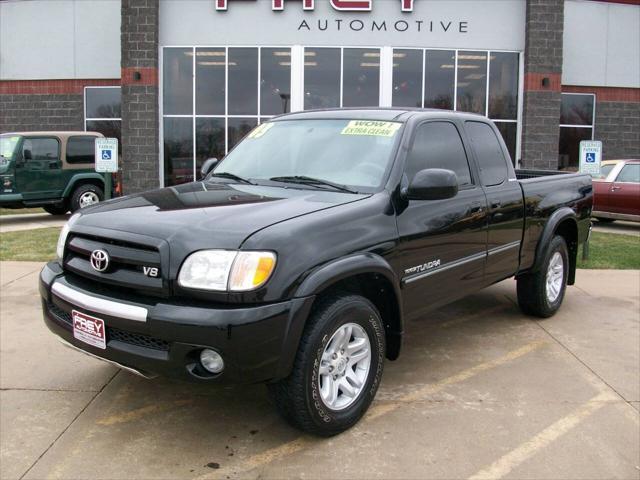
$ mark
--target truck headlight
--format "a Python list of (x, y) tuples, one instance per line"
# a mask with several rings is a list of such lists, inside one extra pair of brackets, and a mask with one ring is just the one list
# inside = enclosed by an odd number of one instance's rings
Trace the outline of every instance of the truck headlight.
[(274, 270), (276, 262), (276, 255), (271, 252), (212, 250), (204, 250), (193, 253), (186, 259), (181, 268), (178, 277), (178, 282), (181, 287), (215, 291), (250, 291), (258, 288), (266, 283)]
[(65, 225), (63, 226), (58, 239), (56, 250), (57, 258), (62, 262), (64, 255), (64, 250), (66, 243), (67, 238), (71, 228), (80, 216), (79, 213), (71, 216)]

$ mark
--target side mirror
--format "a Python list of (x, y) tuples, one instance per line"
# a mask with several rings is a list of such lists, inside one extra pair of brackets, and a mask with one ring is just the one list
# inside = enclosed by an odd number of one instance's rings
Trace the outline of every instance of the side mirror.
[(26, 161), (32, 160), (32, 154), (31, 150), (25, 149), (23, 152), (23, 160)]
[(406, 192), (406, 197), (410, 200), (438, 200), (451, 198), (456, 196), (458, 192), (458, 182), (456, 174), (452, 170), (435, 169), (427, 169), (417, 172), (410, 184)]
[(214, 168), (218, 163), (219, 162), (217, 158), (208, 158), (203, 164), (200, 171), (202, 178), (206, 177)]

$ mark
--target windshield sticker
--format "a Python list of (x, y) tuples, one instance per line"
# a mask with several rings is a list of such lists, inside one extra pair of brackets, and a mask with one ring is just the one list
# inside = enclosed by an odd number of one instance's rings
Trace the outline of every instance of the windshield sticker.
[(401, 124), (396, 122), (370, 121), (358, 120), (351, 120), (341, 133), (343, 135), (370, 136), (389, 137), (393, 136), (401, 126)]
[(274, 125), (273, 123), (263, 123), (254, 129), (248, 136), (248, 138), (253, 139), (259, 138), (265, 135)]

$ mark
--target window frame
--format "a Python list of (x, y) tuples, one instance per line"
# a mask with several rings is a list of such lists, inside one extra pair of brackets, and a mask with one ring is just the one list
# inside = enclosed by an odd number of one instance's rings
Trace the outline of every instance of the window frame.
[[(159, 186), (165, 186), (164, 129), (164, 121), (165, 117), (202, 118), (224, 118), (224, 131), (225, 155), (230, 151), (229, 144), (227, 118), (255, 118), (258, 125), (273, 116), (261, 114), (259, 110), (257, 115), (244, 115), (232, 116), (226, 115), (227, 111), (228, 98), (225, 98), (225, 115), (196, 115), (195, 104), (192, 115), (165, 115), (163, 110), (164, 96), (164, 50), (173, 48), (190, 49), (194, 52), (193, 58), (195, 63), (195, 49), (225, 49), (225, 57), (228, 62), (228, 48), (255, 48), (259, 50), (258, 60), (261, 60), (261, 49), (287, 49), (291, 51), (290, 80), (290, 112), (305, 111), (304, 77), (305, 49), (340, 49), (340, 105), (343, 106), (343, 93), (344, 49), (374, 49), (380, 52), (379, 63), (379, 97), (378, 106), (383, 107), (392, 107), (393, 90), (393, 50), (423, 50), (423, 59), (425, 50), (447, 50), (456, 52), (456, 60), (454, 82), (454, 108), (457, 107), (457, 52), (461, 50), (487, 53), (487, 83), (490, 78), (491, 53), (509, 53), (518, 55), (517, 90), (517, 119), (491, 120), (495, 123), (514, 123), (516, 132), (515, 145), (515, 155), (512, 160), (516, 169), (520, 164), (522, 145), (522, 121), (524, 100), (524, 52), (519, 50), (494, 49), (490, 50), (467, 48), (428, 48), (397, 45), (391, 46), (385, 43), (374, 45), (315, 45), (311, 43), (307, 45), (292, 44), (286, 45), (257, 45), (237, 44), (231, 45), (209, 44), (194, 45), (176, 44), (163, 45), (159, 49), (159, 128), (160, 132), (159, 147), (160, 154), (159, 177)], [(194, 167), (193, 178), (197, 179), (197, 164), (196, 125), (193, 125), (193, 137)], [(257, 82), (258, 95), (260, 93), (261, 68), (259, 68)], [(488, 98), (490, 90), (487, 85), (486, 90), (485, 109), (489, 108)], [(228, 97), (228, 72), (225, 72), (226, 83), (225, 97)], [(196, 92), (195, 70), (193, 68), (193, 91)], [(193, 94), (194, 104), (198, 95)], [(424, 84), (420, 95), (424, 95)], [(258, 100), (258, 108), (262, 107)]]
[[(478, 181), (481, 186), (486, 189), (504, 185), (505, 183), (509, 182), (510, 178), (509, 162), (506, 156), (500, 140), (504, 141), (499, 131), (495, 132), (498, 128), (484, 121), (480, 120), (465, 120), (465, 131), (470, 143), (470, 147), (473, 152), (473, 155), (478, 173)], [(471, 133), (466, 125), (471, 123), (475, 123), (485, 125), (492, 133), (498, 145), (498, 149), (501, 152), (503, 161), (504, 161), (505, 173), (504, 179), (499, 183), (491, 184), (485, 184), (485, 183), (482, 177), (482, 170), (481, 161), (479, 157), (478, 152), (474, 145), (473, 139)]]
[[(457, 185), (459, 191), (469, 190), (479, 187), (479, 179), (476, 178), (476, 174), (469, 157), (469, 149), (466, 141), (461, 129), (463, 128), (459, 123), (451, 119), (445, 118), (429, 118), (417, 122), (412, 131), (407, 152), (404, 156), (404, 160), (402, 168), (402, 175), (405, 175), (409, 160), (410, 154), (413, 148), (419, 129), (425, 125), (432, 123), (449, 123), (456, 129), (467, 161), (467, 166), (469, 170), (470, 179), (471, 183), (462, 185), (462, 184)], [(411, 179), (407, 178), (410, 183)]]
[(69, 145), (72, 140), (77, 139), (90, 139), (95, 143), (95, 139), (99, 137), (83, 135), (72, 135), (67, 138), (66, 142), (65, 157), (64, 162), (70, 165), (85, 165), (95, 163), (95, 147), (92, 155), (93, 159), (89, 162), (81, 162), (69, 161)]
[[(468, 48), (431, 48), (409, 47), (391, 47), (392, 60), (394, 52), (404, 50), (415, 50), (422, 51), (422, 68), (421, 105), (424, 105), (425, 97), (426, 65), (426, 51), (454, 51), (454, 73), (453, 96), (452, 102), (453, 108), (451, 111), (458, 111), (457, 99), (458, 95), (458, 58), (461, 51), (466, 52), (476, 52), (486, 54), (485, 107), (484, 116), (489, 119), (494, 123), (512, 123), (516, 124), (516, 135), (515, 156), (512, 160), (514, 168), (518, 168), (520, 163), (521, 149), (523, 103), (524, 87), (524, 57), (523, 52), (512, 50), (493, 49), (487, 50)], [(518, 55), (517, 102), (516, 119), (490, 119), (489, 114), (490, 84), (491, 66), (491, 53), (510, 53)], [(393, 88), (394, 82), (394, 70), (392, 64), (391, 73), (391, 88)], [(393, 96), (391, 91), (391, 101)]]
[(122, 91), (121, 86), (117, 85), (111, 86), (85, 86), (83, 94), (84, 108), (84, 130), (87, 131), (86, 126), (88, 121), (122, 121), (122, 117), (100, 118), (87, 116), (87, 94), (89, 90), (96, 89), (116, 89), (120, 90), (120, 96), (122, 95)]
[(624, 163), (621, 168), (617, 174), (615, 179), (611, 182), (614, 183), (618, 183), (634, 185), (639, 185), (640, 183), (640, 182), (636, 182), (622, 181), (618, 179), (626, 167), (631, 166), (638, 166), (639, 169), (640, 167), (640, 163), (632, 162), (628, 162), (630, 163)]
[[(558, 162), (559, 164), (560, 149), (560, 137), (562, 134), (562, 128), (589, 129), (591, 130), (590, 140), (593, 141), (595, 138), (596, 104), (597, 102), (597, 97), (595, 93), (583, 92), (561, 92), (561, 104), (562, 102), (562, 97), (566, 95), (570, 95), (593, 96), (592, 121), (591, 125), (587, 125), (565, 124), (559, 123), (559, 127), (558, 134), (559, 132), (558, 143)], [(580, 160), (578, 158), (578, 170)]]
[[(122, 106), (122, 89), (121, 85), (112, 85), (110, 86), (85, 86), (83, 92), (83, 101), (84, 103), (83, 108), (84, 120), (83, 124), (85, 133), (86, 132), (96, 131), (94, 130), (88, 130), (87, 126), (88, 122), (105, 122), (109, 121), (114, 122), (118, 122), (120, 126), (120, 137), (122, 134), (122, 116), (110, 118), (97, 118), (91, 117), (87, 118), (87, 94), (89, 90), (96, 89), (118, 89), (120, 92), (120, 102), (121, 108)], [(119, 142), (119, 157), (121, 156), (122, 146), (121, 142)], [(122, 107), (119, 113), (122, 115)]]
[[(62, 156), (61, 147), (61, 143), (60, 138), (53, 136), (41, 135), (36, 136), (23, 136), (21, 142), (19, 152), (23, 163), (26, 164), (30, 161), (24, 159), (24, 146), (26, 141), (37, 140), (55, 140), (58, 146), (57, 161), (62, 165), (62, 161), (61, 154)], [(36, 160), (39, 161), (46, 161), (44, 160)], [(32, 159), (31, 161), (37, 161)]]
[[(160, 159), (159, 172), (161, 188), (165, 186), (164, 121), (168, 118), (179, 118), (192, 119), (192, 143), (193, 181), (197, 181), (198, 176), (197, 161), (197, 123), (199, 119), (221, 119), (224, 124), (224, 157), (229, 153), (229, 119), (249, 119), (256, 120), (256, 126), (278, 115), (262, 115), (261, 108), (262, 49), (278, 49), (290, 51), (290, 90), (294, 90), (294, 63), (293, 59), (295, 48), (291, 45), (213, 45), (166, 45), (159, 48), (159, 121), (160, 139), (159, 143)], [(257, 100), (257, 107), (256, 114), (229, 114), (229, 49), (236, 48), (253, 48), (257, 50), (257, 74), (256, 78)], [(192, 49), (192, 114), (164, 114), (164, 52), (169, 49)], [(225, 83), (224, 114), (210, 115), (197, 113), (197, 50), (218, 49), (225, 51), (225, 65), (224, 69)], [(294, 112), (291, 98), (289, 98), (289, 111)], [(293, 92), (289, 93), (292, 98)]]

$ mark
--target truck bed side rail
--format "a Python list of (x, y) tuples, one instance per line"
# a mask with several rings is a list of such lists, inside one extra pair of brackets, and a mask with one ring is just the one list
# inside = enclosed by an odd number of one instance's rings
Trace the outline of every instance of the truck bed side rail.
[(567, 172), (555, 170), (544, 170), (522, 169), (515, 169), (517, 179), (520, 180), (530, 179), (548, 176), (557, 175), (564, 175), (569, 174), (575, 172)]

